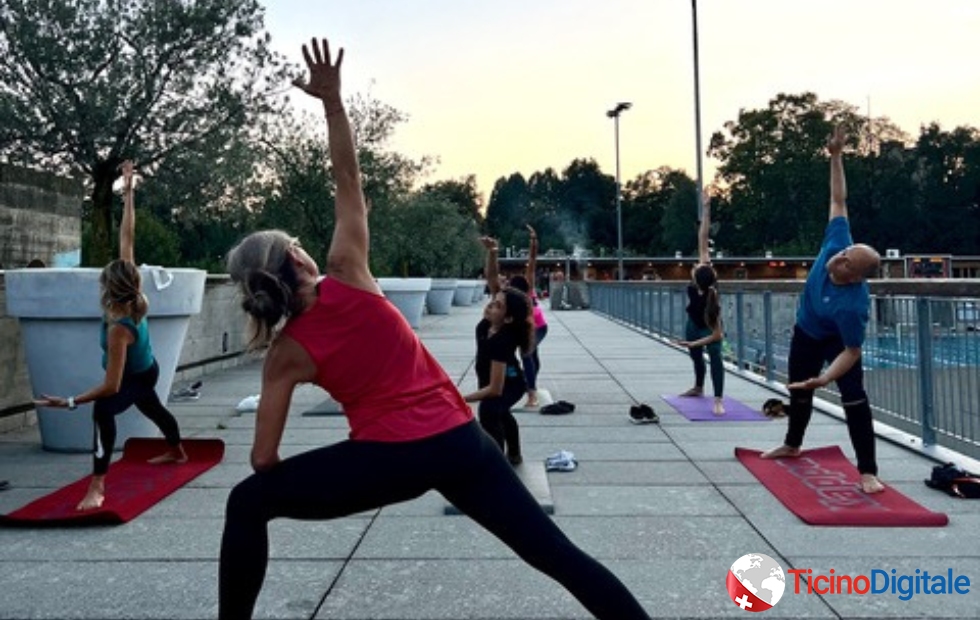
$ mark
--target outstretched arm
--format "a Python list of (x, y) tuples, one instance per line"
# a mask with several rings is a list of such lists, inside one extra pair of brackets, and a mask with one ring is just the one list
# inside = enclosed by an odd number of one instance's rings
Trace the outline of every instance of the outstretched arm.
[(723, 340), (724, 336), (722, 324), (721, 320), (719, 319), (713, 328), (711, 333), (694, 341), (680, 340), (676, 341), (676, 344), (683, 347), (692, 348), (703, 347), (713, 343)]
[(536, 261), (538, 250), (538, 239), (535, 229), (530, 225), (526, 225), (530, 235), (528, 262), (526, 269), (525, 276), (529, 286), (529, 295), (533, 295), (536, 290), (535, 276), (536, 272)]
[(860, 363), (862, 353), (860, 347), (845, 347), (831, 363), (822, 374), (808, 379), (786, 385), (790, 389), (798, 389), (815, 390), (823, 387), (836, 380), (845, 374), (856, 364)]
[(123, 191), (123, 214), (120, 226), (120, 237), (119, 241), (120, 251), (119, 259), (134, 263), (135, 214), (133, 181), (134, 169), (132, 161), (127, 160), (122, 163)]
[(829, 219), (833, 219), (840, 216), (847, 217), (846, 198), (846, 183), (842, 160), (842, 152), (845, 141), (845, 136), (842, 127), (838, 125), (828, 142), (827, 148), (830, 154), (830, 171), (831, 175), (830, 188), (831, 195)]
[(359, 288), (377, 292), (377, 287), (370, 272), (368, 264), (369, 234), (366, 202), (363, 194), (353, 132), (342, 101), (340, 72), (344, 54), (343, 48), (337, 51), (336, 62), (332, 62), (328, 41), (324, 39), (318, 42), (314, 37), (309, 47), (303, 46), (303, 55), (310, 73), (308, 83), (299, 78), (293, 83), (311, 96), (321, 100), (327, 122), (330, 162), (336, 187), (335, 226), (327, 258), (327, 272), (333, 277)]
[(498, 261), (498, 244), (496, 239), (486, 236), (480, 238), (480, 242), (486, 249), (486, 256), (485, 275), (491, 296), (500, 291)]
[(706, 264), (710, 263), (710, 252), (709, 239), (711, 222), (710, 207), (711, 200), (710, 193), (706, 187), (702, 192), (702, 218), (700, 223), (698, 236), (699, 246), (699, 260), (701, 264)]

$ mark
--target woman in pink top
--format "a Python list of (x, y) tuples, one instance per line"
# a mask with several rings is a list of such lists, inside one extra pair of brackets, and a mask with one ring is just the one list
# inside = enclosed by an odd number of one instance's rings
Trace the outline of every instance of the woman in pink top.
[(534, 345), (530, 353), (522, 356), (522, 362), (526, 383), (527, 397), (524, 408), (535, 408), (539, 406), (539, 401), (537, 391), (537, 379), (541, 366), (539, 354), (539, 348), (541, 343), (547, 335), (548, 327), (544, 312), (537, 298), (536, 287), (536, 260), (538, 249), (538, 241), (535, 229), (531, 226), (527, 225), (530, 235), (528, 262), (525, 275), (517, 275), (512, 277), (509, 282), (510, 286), (523, 292), (529, 296), (532, 302), (534, 327)]
[[(327, 258), (325, 278), (320, 279), (317, 265), (296, 240), (280, 230), (252, 233), (229, 253), (227, 269), (243, 293), (243, 306), (256, 326), (254, 344), (267, 345), (251, 460), (255, 472), (236, 486), (228, 498), (219, 567), (219, 619), (251, 618), (268, 562), (268, 522), (279, 517), (307, 520), (332, 519), (408, 500), (434, 489), (515, 551), (523, 560), (563, 584), (595, 617), (611, 619), (649, 618), (641, 606), (612, 573), (569, 541), (524, 487), (499, 448), (481, 428), (452, 381), (424, 347), (403, 317), (382, 295), (368, 267), (368, 220), (353, 136), (340, 93), (341, 50), (332, 64), (327, 40), (315, 41), (302, 51), (310, 73), (309, 81), (295, 84), (322, 102), (327, 123), (331, 169), (336, 184), (335, 228)], [(317, 383), (342, 404), (351, 428), (350, 439), (281, 460), (279, 449), (293, 390), (302, 383)]]

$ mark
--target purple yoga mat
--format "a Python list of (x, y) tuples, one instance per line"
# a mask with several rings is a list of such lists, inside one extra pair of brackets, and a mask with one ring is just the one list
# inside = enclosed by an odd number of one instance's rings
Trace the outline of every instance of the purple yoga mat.
[(726, 396), (723, 400), (725, 415), (714, 415), (713, 410), (714, 397), (710, 396), (692, 397), (683, 397), (676, 395), (660, 395), (664, 400), (690, 421), (771, 421), (759, 411), (751, 408), (738, 401)]

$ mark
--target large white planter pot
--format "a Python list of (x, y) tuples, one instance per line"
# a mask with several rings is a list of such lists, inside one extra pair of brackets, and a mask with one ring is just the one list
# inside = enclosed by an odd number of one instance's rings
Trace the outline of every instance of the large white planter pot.
[(473, 294), (472, 303), (478, 303), (482, 301), (485, 295), (486, 281), (477, 279), (472, 281), (473, 285)]
[(453, 299), (453, 305), (458, 306), (470, 306), (473, 302), (473, 280), (465, 280), (461, 279), (457, 281), (457, 287)]
[(457, 279), (432, 279), (431, 287), (426, 296), (426, 306), (430, 314), (439, 315), (444, 315), (449, 314), (457, 288)]
[(419, 328), (427, 294), (431, 287), (433, 281), (429, 278), (378, 278), (377, 282), (385, 295), (399, 310), (414, 329)]
[[(104, 379), (99, 342), (102, 316), (99, 279), (101, 268), (11, 269), (5, 273), (7, 314), (18, 318), (32, 389), (36, 396), (43, 394), (62, 396), (76, 395), (97, 385)], [(194, 269), (167, 269), (142, 267), (143, 289), (149, 300), (149, 329), (153, 351), (161, 371), (155, 390), (165, 404), (170, 391), (190, 317), (201, 310), (206, 272)], [(93, 444), (92, 403), (86, 403), (73, 410), (37, 407), (40, 434), (44, 449), (65, 452), (91, 451)], [(117, 448), (131, 437), (155, 437), (161, 435), (156, 426), (133, 407), (116, 417), (118, 430)]]

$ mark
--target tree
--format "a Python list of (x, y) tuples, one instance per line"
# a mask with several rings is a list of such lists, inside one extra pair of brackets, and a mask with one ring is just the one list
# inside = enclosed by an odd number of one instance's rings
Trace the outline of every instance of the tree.
[(97, 266), (111, 259), (112, 185), (123, 159), (133, 159), (146, 175), (170, 159), (191, 152), (212, 153), (244, 127), (257, 123), (284, 102), (273, 93), (287, 85), (289, 69), (270, 48), (270, 37), (263, 32), (263, 11), (258, 0), (5, 0), (0, 6), (0, 156), (15, 162), (65, 173), (83, 173), (89, 180), (93, 245), (85, 250), (84, 263)]
[(682, 171), (672, 170), (666, 174), (662, 182), (666, 196), (666, 202), (661, 223), (663, 233), (662, 242), (670, 255), (679, 250), (686, 255), (697, 252), (697, 197), (696, 182)]
[(978, 200), (980, 193), (980, 132), (973, 128), (960, 127), (948, 132), (942, 130), (938, 124), (933, 123), (923, 127), (915, 146), (915, 169), (911, 175), (916, 187), (915, 197), (920, 214), (918, 230), (921, 237), (918, 251), (969, 254), (976, 253), (980, 223)]
[[(181, 258), (181, 241), (175, 232), (146, 209), (137, 209), (135, 227), (138, 232), (134, 245), (134, 253), (135, 259), (138, 263), (152, 265), (177, 265)], [(84, 224), (82, 228), (83, 246), (88, 242), (88, 238), (91, 234), (91, 227)], [(112, 247), (113, 255), (119, 256), (117, 235)]]
[(485, 222), (487, 234), (498, 239), (502, 248), (522, 242), (519, 237), (523, 232), (527, 219), (531, 198), (527, 182), (520, 173), (515, 173), (507, 178), (501, 178), (496, 181), (487, 206)]
[[(542, 172), (535, 172), (528, 178), (528, 190), (530, 197), (526, 223), (532, 225), (538, 234), (540, 252), (544, 253), (552, 249), (566, 249), (567, 244), (565, 236), (562, 232), (562, 220), (560, 200), (561, 194), (561, 179), (553, 168), (549, 167)], [(521, 235), (521, 242), (529, 244), (530, 240), (528, 235)]]
[[(687, 186), (682, 180), (687, 179), (693, 184), (684, 172), (665, 166), (639, 174), (634, 180), (627, 181), (623, 189), (623, 226), (624, 246), (629, 252), (643, 256), (653, 256), (672, 253), (679, 248), (669, 245), (664, 238), (664, 225), (668, 224), (667, 211), (675, 194)], [(681, 219), (678, 225), (683, 228), (694, 214), (684, 214), (682, 204), (677, 214)]]
[(482, 223), (483, 218), (482, 214), (483, 204), (476, 183), (476, 177), (472, 174), (458, 180), (445, 180), (427, 184), (419, 191), (421, 195), (444, 201), (455, 205), (461, 215), (471, 219), (478, 224)]
[[(425, 157), (415, 161), (389, 148), (388, 143), (399, 125), (408, 121), (408, 115), (368, 93), (353, 95), (347, 102), (348, 114), (356, 139), (364, 193), (375, 208), (383, 208), (411, 194), (417, 182), (431, 167), (431, 158)], [(316, 132), (326, 132), (321, 123), (316, 126)]]
[(856, 114), (856, 107), (840, 102), (820, 102), (814, 93), (804, 93), (797, 95), (778, 94), (764, 110), (740, 111), (737, 121), (726, 122), (723, 132), (716, 132), (710, 141), (709, 154), (720, 160), (719, 175), (729, 191), (734, 228), (741, 232), (733, 236), (736, 250), (751, 253), (766, 249), (784, 253), (810, 253), (820, 245), (826, 220), (826, 206), (829, 200), (827, 155), (825, 149), (826, 140), (834, 125), (843, 124), (849, 137), (852, 153), (859, 142), (864, 119)]
[(216, 272), (224, 272), (224, 255), (246, 232), (254, 228), (255, 217), (265, 199), (268, 176), (269, 151), (256, 139), (243, 132), (227, 143), (205, 152), (206, 145), (196, 152), (185, 151), (165, 159), (155, 170), (151, 181), (141, 185), (138, 206), (160, 220), (178, 239), (181, 264)]
[(372, 271), (380, 276), (411, 277), (470, 277), (483, 264), (483, 250), (478, 241), (479, 233), (477, 225), (473, 218), (460, 212), (457, 204), (421, 191), (372, 218)]
[[(270, 123), (265, 133), (253, 141), (255, 150), (264, 161), (259, 195), (251, 208), (258, 227), (283, 229), (300, 238), (312, 257), (325, 262), (335, 223), (334, 204), (335, 186), (331, 171), (326, 130), (322, 117), (287, 113)], [(403, 113), (369, 95), (355, 95), (347, 100), (346, 105), (356, 139), (364, 192), (369, 204), (372, 235), (383, 233), (393, 219), (386, 217), (389, 211), (404, 203), (420, 175), (429, 165), (429, 159), (413, 160), (391, 150), (387, 145), (399, 124), (408, 120)]]
[(602, 173), (594, 159), (575, 159), (562, 173), (562, 180), (560, 188), (560, 210), (563, 215), (561, 232), (565, 235), (566, 246), (572, 249), (577, 245), (591, 247), (594, 252), (600, 253), (607, 248), (614, 252), (618, 246), (615, 203), (616, 189), (615, 178)]

